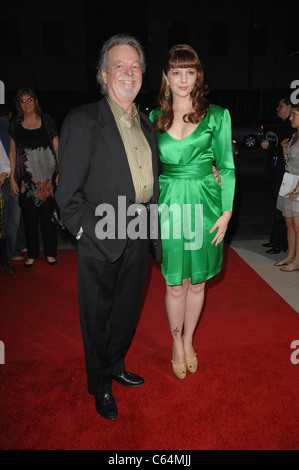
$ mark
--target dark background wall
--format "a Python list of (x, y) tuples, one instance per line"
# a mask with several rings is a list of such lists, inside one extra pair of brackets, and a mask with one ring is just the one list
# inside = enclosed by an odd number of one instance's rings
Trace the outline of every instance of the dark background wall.
[(5, 100), (9, 105), (17, 88), (29, 84), (37, 93), (44, 109), (55, 116), (59, 124), (70, 109), (82, 103), (99, 99), (100, 91), (95, 79), (98, 56), (101, 45), (110, 36), (119, 32), (127, 32), (136, 36), (141, 42), (146, 52), (148, 67), (142, 90), (138, 99), (141, 105), (152, 107), (160, 85), (162, 64), (167, 50), (176, 43), (188, 43), (196, 49), (204, 67), (206, 80), (211, 90), (210, 99), (218, 104), (228, 107), (234, 120), (248, 119), (269, 120), (275, 115), (276, 100), (285, 92), (289, 92), (292, 81), (299, 79), (299, 33), (297, 15), (298, 2), (293, 1), (277, 2), (237, 1), (149, 0), (133, 0), (129, 2), (80, 0), (17, 0), (13, 2), (7, 2), (1, 4), (0, 30), (1, 34), (0, 49), (0, 78), (5, 86)]

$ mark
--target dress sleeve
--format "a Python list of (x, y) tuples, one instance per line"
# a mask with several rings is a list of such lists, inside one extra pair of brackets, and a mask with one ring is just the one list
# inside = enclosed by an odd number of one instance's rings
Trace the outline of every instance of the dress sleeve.
[(216, 167), (220, 174), (221, 180), (221, 190), (222, 210), (232, 211), (235, 186), (235, 168), (233, 156), (232, 145), (231, 117), (228, 110), (226, 109), (219, 108), (222, 112), (217, 118), (212, 140), (212, 145), (215, 159)]
[(156, 121), (159, 116), (163, 114), (163, 112), (157, 109), (154, 109), (150, 112), (149, 117), (149, 118), (152, 122), (153, 124)]
[(155, 110), (152, 110), (149, 115), (149, 120), (150, 118), (151, 122), (154, 122), (155, 116)]

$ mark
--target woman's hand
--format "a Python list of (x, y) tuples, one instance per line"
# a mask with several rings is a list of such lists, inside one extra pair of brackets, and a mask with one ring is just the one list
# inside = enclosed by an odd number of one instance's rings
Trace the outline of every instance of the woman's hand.
[(298, 190), (295, 190), (291, 192), (286, 194), (287, 195), (284, 195), (289, 197), (289, 200), (294, 201), (298, 201), (298, 194), (299, 194)]
[(281, 145), (283, 152), (284, 159), (286, 162), (287, 156), (287, 149), (290, 141), (291, 140), (287, 138), (287, 139), (282, 140)]
[(222, 242), (224, 238), (230, 218), (231, 218), (232, 212), (230, 211), (224, 211), (222, 216), (218, 218), (218, 219), (212, 228), (211, 227), (210, 233), (212, 233), (217, 229), (218, 229), (211, 243), (211, 244), (215, 243), (215, 247), (216, 246)]
[(19, 190), (18, 186), (16, 182), (13, 178), (10, 178), (10, 185), (11, 193), (14, 195), (19, 195)]
[(290, 140), (291, 139), (287, 138), (283, 140), (282, 139), (281, 145), (284, 151), (285, 150), (286, 150), (289, 144)]

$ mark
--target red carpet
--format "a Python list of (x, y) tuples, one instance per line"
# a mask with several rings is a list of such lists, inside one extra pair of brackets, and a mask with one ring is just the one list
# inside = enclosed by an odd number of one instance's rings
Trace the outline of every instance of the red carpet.
[(299, 315), (277, 294), (231, 249), (227, 247), (223, 273), (208, 283), (204, 313), (196, 334), (195, 345), (199, 360), (199, 372), (194, 376), (188, 375), (184, 382), (177, 381), (171, 370), (171, 341), (164, 305), (164, 282), (158, 267), (154, 264), (149, 271), (149, 283), (139, 324), (126, 361), (128, 369), (142, 375), (147, 383), (138, 389), (127, 389), (116, 383), (112, 386), (119, 411), (119, 417), (113, 422), (104, 421), (95, 411), (93, 398), (87, 393), (82, 343), (78, 315), (76, 281), (76, 252), (72, 250), (59, 251), (58, 267), (51, 267), (41, 258), (31, 270), (24, 270), (23, 265), (15, 263), (17, 273), (11, 277), (0, 273), (1, 310), (0, 325), (0, 338), (5, 344), (5, 364), (0, 364), (0, 449), (5, 450), (17, 449), (30, 450), (78, 450), (97, 449), (122, 450), (263, 449), (299, 449), (299, 365), (291, 364), (291, 341), (299, 339)]

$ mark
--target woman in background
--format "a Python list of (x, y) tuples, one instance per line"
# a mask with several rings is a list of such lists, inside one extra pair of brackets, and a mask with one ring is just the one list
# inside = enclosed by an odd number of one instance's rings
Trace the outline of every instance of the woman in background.
[[(12, 193), (19, 196), (19, 203), (21, 208), (23, 219), (28, 252), (28, 258), (24, 264), (24, 268), (31, 268), (39, 255), (39, 220), (40, 222), (44, 253), (50, 265), (56, 265), (57, 247), (57, 237), (56, 228), (51, 219), (55, 208), (54, 189), (58, 166), (58, 136), (57, 131), (50, 116), (42, 113), (38, 100), (34, 92), (29, 88), (20, 88), (14, 98), (17, 111), (17, 115), (11, 122), (9, 130), (10, 140), (10, 147), (9, 156), (11, 167), (10, 183)], [(17, 184), (15, 180), (15, 171), (17, 175)]]
[[(280, 266), (280, 270), (286, 272), (290, 272), (295, 270), (299, 270), (299, 199), (299, 178), (297, 183), (291, 192), (286, 194), (285, 196), (279, 195), (277, 201), (277, 209), (281, 210), (286, 222), (287, 229), (288, 249), (288, 254), (286, 258), (274, 265)], [(290, 119), (292, 127), (298, 130), (292, 137), (291, 140), (285, 139), (282, 144), (286, 162), (286, 171), (299, 176), (299, 104), (295, 105), (292, 105)]]

